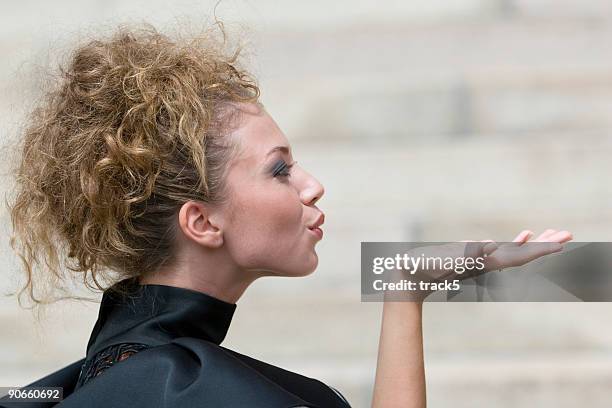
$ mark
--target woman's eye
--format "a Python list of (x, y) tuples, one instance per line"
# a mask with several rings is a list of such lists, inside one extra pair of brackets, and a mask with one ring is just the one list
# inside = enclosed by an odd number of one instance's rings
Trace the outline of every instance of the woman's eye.
[(286, 177), (290, 176), (290, 170), (296, 162), (295, 162), (290, 165), (288, 164), (284, 161), (280, 161), (274, 166), (273, 171), (273, 176), (276, 177), (280, 176), (281, 177)]

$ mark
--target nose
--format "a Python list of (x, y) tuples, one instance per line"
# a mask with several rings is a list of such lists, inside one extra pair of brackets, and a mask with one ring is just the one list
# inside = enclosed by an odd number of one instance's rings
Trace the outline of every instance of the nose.
[(323, 195), (325, 190), (323, 186), (317, 179), (310, 175), (306, 173), (306, 182), (300, 194), (302, 202), (306, 205), (314, 205)]

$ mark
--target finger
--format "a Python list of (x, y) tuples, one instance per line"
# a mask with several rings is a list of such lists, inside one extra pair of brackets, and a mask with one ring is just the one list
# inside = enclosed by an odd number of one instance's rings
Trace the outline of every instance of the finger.
[(561, 243), (557, 242), (550, 242), (549, 244), (540, 250), (540, 255), (536, 256), (538, 257), (543, 256), (554, 253), (559, 252), (563, 250), (563, 246)]
[(520, 245), (528, 240), (532, 237), (534, 233), (532, 231), (528, 230), (524, 230), (516, 236), (512, 242), (517, 243)]
[(567, 242), (573, 239), (573, 235), (568, 231), (564, 230), (563, 231), (559, 231), (554, 234), (550, 236), (546, 239), (550, 242), (554, 242), (563, 243)]
[(514, 248), (507, 246), (503, 246), (492, 255), (487, 258), (487, 269), (499, 269), (520, 266), (546, 255), (561, 251), (563, 247), (559, 242), (531, 242), (520, 246), (515, 246)]
[(514, 242), (522, 242), (529, 233), (531, 231), (527, 230), (523, 230), (511, 241)]
[(535, 242), (544, 242), (548, 241), (548, 237), (556, 233), (558, 231), (554, 229), (547, 229), (537, 237), (534, 241)]
[(537, 239), (532, 242), (558, 242), (563, 243), (573, 239), (573, 235), (568, 231), (564, 230), (563, 231), (551, 230), (547, 230), (554, 232), (549, 232), (545, 234), (544, 233)]
[(492, 241), (488, 242), (483, 248), (483, 255), (489, 255), (499, 248), (499, 246), (496, 242)]
[(534, 232), (532, 231), (528, 231), (528, 233), (525, 237), (522, 242), (519, 243), (519, 245), (520, 245), (529, 241), (534, 236)]

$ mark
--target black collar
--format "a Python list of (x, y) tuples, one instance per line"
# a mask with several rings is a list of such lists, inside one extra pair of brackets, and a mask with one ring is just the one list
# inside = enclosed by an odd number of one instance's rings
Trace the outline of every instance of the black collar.
[[(219, 345), (225, 338), (237, 305), (226, 302), (201, 292), (183, 288), (161, 285), (139, 285), (135, 279), (125, 279), (106, 291), (103, 296), (97, 321), (93, 329), (87, 348), (87, 359), (106, 347), (121, 343), (141, 343), (152, 346), (168, 343), (174, 338), (185, 337), (193, 337), (203, 339)], [(118, 289), (123, 292), (118, 292), (112, 289)]]

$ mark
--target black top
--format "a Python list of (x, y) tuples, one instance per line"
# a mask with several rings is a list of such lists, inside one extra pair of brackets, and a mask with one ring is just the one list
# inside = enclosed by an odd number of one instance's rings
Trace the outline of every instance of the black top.
[[(300, 375), (235, 352), (220, 345), (228, 331), (236, 306), (203, 293), (187, 289), (162, 285), (139, 285), (131, 278), (116, 284), (127, 294), (121, 295), (109, 289), (104, 293), (97, 320), (88, 343), (86, 357), (27, 386), (30, 387), (53, 386), (63, 387), (63, 402), (59, 405), (64, 408), (81, 407), (250, 407), (351, 407), (338, 391), (317, 380)], [(51, 406), (55, 403), (5, 403), (5, 399), (0, 399), (0, 407), (38, 408)]]

